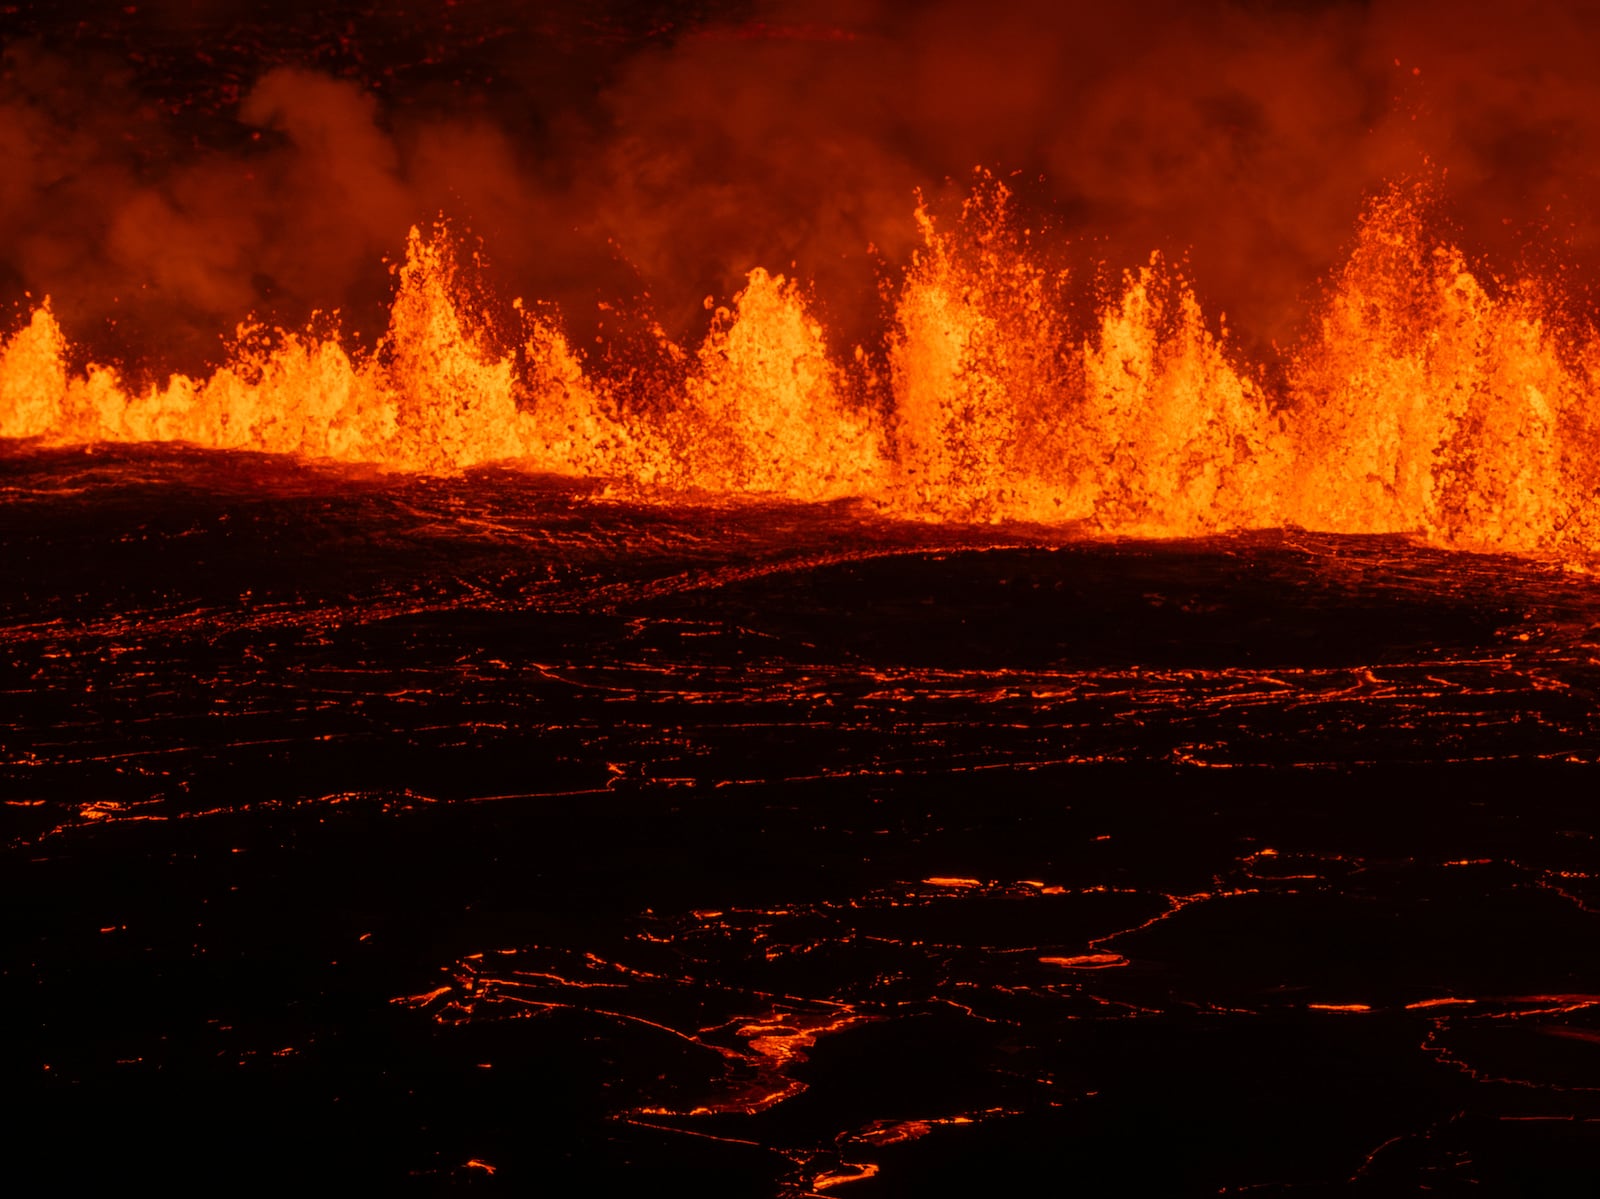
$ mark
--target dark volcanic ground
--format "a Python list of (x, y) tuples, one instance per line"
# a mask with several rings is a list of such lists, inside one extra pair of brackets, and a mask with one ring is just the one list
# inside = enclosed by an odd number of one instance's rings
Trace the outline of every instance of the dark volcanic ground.
[(352, 1180), (379, 1193), (450, 1186), (643, 1193), (669, 1178), (721, 1196), (1019, 1193), (1040, 1172), (1083, 1194), (1571, 1193), (1600, 1176), (1600, 870), (1595, 803), (1600, 595), (1591, 578), (1541, 563), (1445, 554), (1401, 541), (1273, 533), (1177, 544), (1079, 543), (1042, 530), (901, 526), (849, 508), (642, 506), (510, 472), (425, 482), (173, 449), (29, 453), (0, 456), (0, 788), (4, 804), (6, 1092), (20, 1102), (5, 1172), (35, 1183), (150, 1180), (185, 1193)]

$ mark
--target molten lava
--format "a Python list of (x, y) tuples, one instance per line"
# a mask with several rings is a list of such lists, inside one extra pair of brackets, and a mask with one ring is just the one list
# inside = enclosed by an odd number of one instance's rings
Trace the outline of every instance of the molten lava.
[(1368, 206), (1348, 262), (1331, 280), (1311, 328), (1276, 371), (1252, 362), (1206, 316), (1189, 281), (1159, 255), (1128, 275), (1087, 323), (1064, 301), (1065, 275), (1045, 269), (1017, 227), (1006, 188), (983, 177), (957, 222), (944, 229), (919, 205), (922, 242), (899, 289), (884, 351), (835, 360), (800, 283), (758, 268), (693, 352), (656, 333), (664, 358), (682, 366), (681, 381), (642, 405), (586, 366), (549, 312), (517, 304), (512, 338), (470, 300), (447, 232), (411, 233), (386, 336), (371, 352), (348, 349), (335, 330), (240, 329), (228, 361), (209, 376), (133, 390), (111, 366), (68, 367), (75, 356), (46, 300), (0, 348), (0, 436), (60, 444), (172, 440), (443, 474), (504, 460), (531, 470), (603, 479), (633, 494), (690, 492), (817, 501), (856, 497), (893, 514), (928, 520), (1072, 523), (1095, 535), (1172, 536), (1291, 525), (1348, 533), (1419, 533), (1440, 545), (1582, 558), (1600, 549), (1595, 442), (1600, 430), (1600, 334), (1568, 328), (1537, 284), (1479, 278), (1460, 249), (1430, 235), (1424, 189), (1396, 187)]

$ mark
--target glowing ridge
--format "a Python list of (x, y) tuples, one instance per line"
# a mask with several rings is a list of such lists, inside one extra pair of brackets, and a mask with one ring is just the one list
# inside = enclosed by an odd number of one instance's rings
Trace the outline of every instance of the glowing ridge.
[(499, 460), (652, 494), (688, 492), (824, 501), (856, 496), (894, 514), (930, 520), (1067, 522), (1101, 535), (1167, 536), (1285, 525), (1355, 533), (1412, 532), (1458, 548), (1586, 556), (1600, 550), (1599, 339), (1563, 330), (1536, 286), (1477, 278), (1458, 248), (1429, 239), (1424, 190), (1396, 187), (1367, 207), (1350, 260), (1332, 279), (1312, 330), (1290, 354), (1277, 392), (1208, 323), (1191, 286), (1157, 255), (1074, 332), (1062, 274), (1046, 271), (1015, 224), (1005, 187), (983, 178), (956, 223), (943, 229), (918, 205), (922, 242), (899, 291), (884, 361), (860, 349), (843, 364), (830, 355), (822, 328), (796, 282), (757, 268), (693, 354), (662, 341), (683, 370), (682, 382), (643, 412), (624, 404), (575, 354), (552, 314), (516, 303), (513, 337), (472, 307), (447, 234), (411, 232), (385, 336), (373, 350), (348, 350), (335, 330), (277, 331), (241, 326), (227, 362), (205, 379), (181, 375), (137, 392), (107, 365), (68, 369), (73, 354), (46, 300), (0, 346), (0, 436), (63, 444), (174, 440), (440, 474)]

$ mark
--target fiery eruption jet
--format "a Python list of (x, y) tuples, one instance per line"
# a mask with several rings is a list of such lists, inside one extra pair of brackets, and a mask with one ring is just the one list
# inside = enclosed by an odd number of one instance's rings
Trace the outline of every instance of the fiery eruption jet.
[(1174, 536), (1291, 525), (1338, 533), (1420, 532), (1442, 544), (1474, 549), (1587, 556), (1599, 548), (1600, 335), (1565, 326), (1536, 282), (1480, 281), (1457, 248), (1428, 238), (1424, 190), (1395, 187), (1368, 206), (1349, 262), (1336, 274), (1311, 335), (1293, 352), (1277, 388), (1208, 322), (1188, 281), (1159, 256), (1127, 275), (1084, 330), (1061, 298), (1063, 285), (1032, 259), (1003, 185), (984, 177), (948, 232), (918, 209), (923, 241), (898, 293), (883, 355), (837, 362), (800, 284), (758, 267), (693, 351), (659, 337), (658, 356), (683, 363), (678, 384), (643, 406), (587, 371), (555, 318), (513, 305), (518, 323), (507, 335), (471, 306), (447, 231), (411, 232), (386, 334), (372, 351), (351, 351), (335, 334), (240, 327), (230, 360), (207, 377), (176, 376), (140, 391), (103, 365), (80, 369), (47, 302), (0, 348), (0, 435), (62, 443), (168, 441), (446, 473), (496, 461), (558, 475), (605, 479), (632, 495), (691, 492), (814, 501), (853, 498), (916, 519), (1069, 523), (1096, 534)]
[[(1470, 74), (1464, 36), (1508, 33), (1474, 18), (1441, 41), (1429, 7), (1310, 6), (1269, 15), (1222, 4), (1206, 23), (1172, 10), (1147, 27), (1037, 12), (980, 32), (960, 3), (912, 19), (892, 4), (860, 8), (843, 23), (780, 9), (730, 24), (697, 17), (612, 53), (598, 104), (565, 97), (583, 134), (542, 132), (539, 145), (588, 184), (557, 185), (516, 161), (515, 140), (490, 120), (452, 118), (390, 65), (371, 81), (396, 97), (384, 116), (370, 90), (287, 64), (216, 87), (146, 76), (139, 85), (203, 116), (214, 147), (180, 152), (161, 119), (101, 111), (122, 93), (71, 99), (59, 50), (23, 43), (10, 60), (12, 274), (34, 288), (0, 348), (0, 437), (56, 444), (165, 440), (447, 474), (491, 462), (609, 482), (622, 492), (858, 500), (917, 520), (1062, 522), (1092, 534), (1166, 536), (1284, 526), (1348, 533), (1417, 532), (1444, 546), (1585, 557), (1597, 548), (1600, 335), (1575, 303), (1572, 278), (1485, 267), (1449, 235), (1443, 217), (1459, 209), (1477, 231), (1515, 226), (1528, 246), (1527, 205), (1551, 195), (1574, 147), (1551, 148), (1527, 173), (1522, 203), (1505, 199), (1500, 151), (1462, 148), (1462, 123), (1484, 125), (1524, 56), (1550, 51), (1544, 70), (1567, 81), (1566, 17), (1487, 50), (1491, 72), (1451, 120), (1437, 111)], [(95, 348), (99, 329), (192, 330), (234, 306), (334, 309), (356, 303), (355, 331), (334, 315), (280, 328), (258, 312), (237, 327), (221, 365), (169, 374), (154, 343), (120, 366)], [(438, 213), (472, 220), (490, 260), (574, 264), (603, 237), (611, 264), (664, 296), (584, 306), (569, 279), (512, 301), (468, 235), (431, 222)], [(496, 82), (492, 67), (514, 30), (488, 5), (467, 11), (454, 40), (412, 48), (426, 63), (446, 45), (493, 110), (511, 111), (531, 84)], [(927, 71), (948, 68), (969, 111), (904, 106), (897, 137), (850, 105), (925, 93)], [(1587, 130), (1576, 81), (1495, 134), (1528, 147), (1552, 121)], [(1120, 67), (1080, 61), (1075, 82), (1052, 82), (1026, 48), (1036, 39), (1071, 60), (1072, 35), (1128, 50)], [(918, 200), (934, 126), (986, 165), (947, 159), (965, 202)], [(1037, 101), (1073, 99), (1071, 131), (1050, 131), (998, 77), (1016, 70)], [(354, 301), (382, 249), (396, 255), (385, 321)], [(290, 54), (226, 5), (197, 28), (255, 39), (261, 55)], [(698, 325), (678, 305), (706, 272), (681, 257), (698, 248), (728, 291), (706, 295)], [(976, 134), (1001, 116), (1037, 133), (1033, 146)], [(816, 92), (817, 110), (798, 115), (780, 103), (787, 86)], [(1247, 313), (1245, 333), (1231, 333), (1208, 291)], [(1317, 174), (1322, 160), (1350, 160), (1349, 178)], [(1586, 246), (1580, 230), (1563, 234), (1578, 267)], [(62, 196), (88, 223), (63, 227)], [(1478, 258), (1505, 250), (1476, 236)]]

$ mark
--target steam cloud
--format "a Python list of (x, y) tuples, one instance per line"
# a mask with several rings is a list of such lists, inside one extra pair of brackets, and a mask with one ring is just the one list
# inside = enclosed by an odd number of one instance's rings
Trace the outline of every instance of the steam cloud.
[[(148, 82), (118, 62), (88, 61), (46, 38), (9, 47), (0, 86), (0, 289), (50, 297), (73, 338), (126, 355), (155, 351), (165, 368), (219, 356), (219, 335), (251, 312), (290, 325), (336, 307), (355, 328), (376, 332), (389, 282), (380, 262), (399, 253), (407, 226), (443, 213), (480, 236), (506, 293), (561, 302), (578, 325), (597, 320), (595, 300), (644, 294), (670, 332), (691, 333), (707, 293), (726, 298), (756, 264), (808, 277), (838, 337), (870, 337), (881, 272), (904, 264), (914, 243), (913, 190), (957, 197), (980, 164), (1009, 179), (1030, 211), (1115, 271), (1159, 250), (1183, 258), (1209, 310), (1255, 340), (1292, 338), (1318, 280), (1340, 261), (1365, 194), (1424, 168), (1438, 173), (1467, 248), (1508, 270), (1535, 245), (1588, 280), (1600, 265), (1600, 75), (1593, 70), (1600, 14), (1549, 1), (1489, 12), (1418, 0), (1348, 3), (1142, 0), (1117, 4), (771, 0), (617, 51), (596, 70), (594, 47), (568, 76), (546, 46), (540, 64), (476, 96), (459, 87), (375, 90), (301, 65), (268, 68), (201, 133), (153, 99)], [(468, 0), (492, 15), (519, 16), (504, 0)]]

